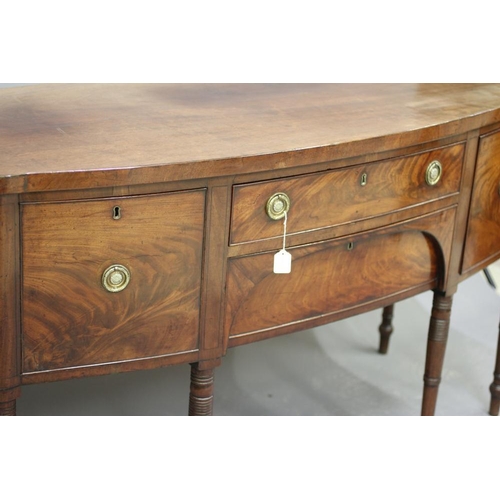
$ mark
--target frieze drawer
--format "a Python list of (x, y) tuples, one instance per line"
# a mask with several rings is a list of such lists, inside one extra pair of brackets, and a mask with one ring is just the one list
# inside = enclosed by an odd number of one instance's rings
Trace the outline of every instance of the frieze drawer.
[(57, 203), (30, 203), (22, 205), (22, 252), (23, 264), (22, 297), (23, 373), (43, 371), (169, 355), (198, 349), (199, 311), (205, 192), (200, 190), (167, 194)]
[[(391, 160), (377, 162), (320, 173), (302, 175), (290, 178), (238, 185), (234, 186), (230, 243), (234, 244), (279, 237), (282, 233), (282, 225), (274, 223), (275, 217), (288, 208), (288, 233), (292, 234), (359, 221), (422, 204), (458, 193), (459, 189), (464, 151), (464, 144), (456, 144), (451, 146)], [(282, 194), (282, 198), (272, 196)]]

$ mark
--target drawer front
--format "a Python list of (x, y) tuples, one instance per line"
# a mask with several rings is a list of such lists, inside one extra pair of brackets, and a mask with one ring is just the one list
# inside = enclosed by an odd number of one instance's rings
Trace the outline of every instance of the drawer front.
[[(285, 193), (290, 199), (288, 230), (290, 234), (324, 228), (357, 221), (399, 210), (457, 193), (459, 189), (464, 150), (463, 143), (398, 159), (367, 164), (323, 173), (304, 175), (286, 179), (234, 186), (230, 243), (235, 244), (282, 236), (282, 224), (270, 218), (266, 212), (267, 200), (276, 193)], [(430, 186), (426, 181), (426, 170), (434, 159), (442, 164), (442, 176), (436, 184)]]
[[(204, 190), (160, 195), (129, 197), (93, 201), (29, 204), (22, 205), (22, 254), (23, 260), (22, 297), (23, 373), (154, 357), (198, 349), (199, 311), (205, 197)], [(107, 279), (102, 279), (109, 268)], [(127, 284), (127, 272), (131, 275)]]
[(500, 131), (480, 138), (476, 169), (468, 226), (462, 272), (466, 272), (500, 256)]
[(421, 287), (433, 288), (438, 282), (438, 272), (445, 266), (449, 255), (455, 210), (452, 208), (420, 219), (414, 224), (401, 224), (379, 231), (371, 231), (366, 234), (288, 249), (292, 255), (292, 268), (290, 274), (273, 274), (273, 252), (231, 259), (228, 264), (225, 333), (229, 338), (247, 336), (290, 325), (303, 329), (303, 321), (323, 317), (325, 322), (333, 320), (331, 315)]

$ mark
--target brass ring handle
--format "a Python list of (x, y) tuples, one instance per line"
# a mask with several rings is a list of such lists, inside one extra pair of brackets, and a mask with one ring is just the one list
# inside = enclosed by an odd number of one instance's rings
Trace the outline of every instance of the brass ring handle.
[(291, 205), (290, 198), (284, 193), (276, 193), (268, 199), (266, 206), (266, 212), (269, 217), (273, 220), (277, 220), (282, 219), (289, 210)]
[(102, 276), (102, 284), (105, 289), (110, 292), (119, 292), (126, 288), (130, 281), (131, 276), (129, 271), (124, 265), (115, 264), (108, 267), (104, 272)]
[(437, 184), (441, 177), (442, 173), (442, 166), (440, 162), (434, 159), (427, 167), (425, 177), (426, 183), (430, 186)]

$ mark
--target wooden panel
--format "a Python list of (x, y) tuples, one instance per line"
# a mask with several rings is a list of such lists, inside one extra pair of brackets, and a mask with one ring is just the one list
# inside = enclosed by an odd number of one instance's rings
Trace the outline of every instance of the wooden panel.
[[(200, 289), (205, 195), (204, 190), (162, 195), (131, 197), (69, 203), (26, 204), (22, 207), (23, 261), (22, 319), (23, 331), (23, 372), (40, 371), (165, 355), (198, 349)], [(123, 291), (116, 293), (107, 292), (101, 284), (102, 272), (112, 264), (125, 265), (131, 273), (130, 283)], [(114, 205), (120, 206), (122, 218), (113, 221), (112, 212)]]
[[(452, 146), (394, 160), (378, 162), (324, 173), (299, 176), (293, 178), (234, 186), (231, 234), (232, 244), (282, 236), (283, 226), (282, 221), (272, 221), (265, 212), (266, 202), (275, 192), (285, 192), (291, 200), (287, 229), (289, 234), (354, 222), (410, 207), (441, 198), (458, 192), (464, 151), (464, 144)], [(432, 160), (439, 160), (443, 167), (443, 174), (437, 185), (429, 186), (425, 181), (425, 173), (427, 167)], [(366, 173), (366, 185), (361, 185), (361, 176)]]
[[(416, 220), (416, 224), (400, 224), (382, 231), (372, 231), (357, 236), (289, 249), (293, 257), (291, 274), (273, 274), (273, 252), (231, 259), (228, 266), (225, 333), (231, 337), (256, 333), (286, 325), (296, 324), (299, 330), (305, 320), (326, 316), (351, 308), (363, 306), (381, 298), (397, 294), (428, 283), (430, 288), (438, 283), (438, 269), (442, 274), (449, 256), (449, 243), (453, 229), (454, 213), (454, 208)], [(428, 236), (433, 233), (437, 235), (436, 240)], [(353, 249), (348, 249), (348, 242), (353, 243)], [(443, 252), (438, 251), (440, 243)]]
[(462, 271), (464, 273), (474, 267), (479, 266), (500, 256), (500, 131), (480, 138), (478, 158), (471, 203)]
[[(19, 250), (19, 214), (18, 196), (0, 196), (0, 329), (0, 405), (10, 402), (9, 407), (4, 409), (5, 412), (16, 410), (13, 401), (19, 395), (20, 377), (20, 370), (19, 361), (20, 357), (19, 312), (19, 277), (20, 273)], [(0, 414), (2, 414), (2, 408), (0, 408)]]

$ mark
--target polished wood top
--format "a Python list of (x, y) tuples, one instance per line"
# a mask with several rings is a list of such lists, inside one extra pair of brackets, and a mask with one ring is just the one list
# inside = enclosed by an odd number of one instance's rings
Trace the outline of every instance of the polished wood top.
[[(500, 84), (53, 84), (46, 84), (0, 90), (0, 193), (73, 188), (77, 181), (81, 187), (106, 186), (188, 179), (253, 172), (360, 155), (428, 141), (465, 132), (500, 120)], [(138, 166), (151, 167), (136, 171)]]

